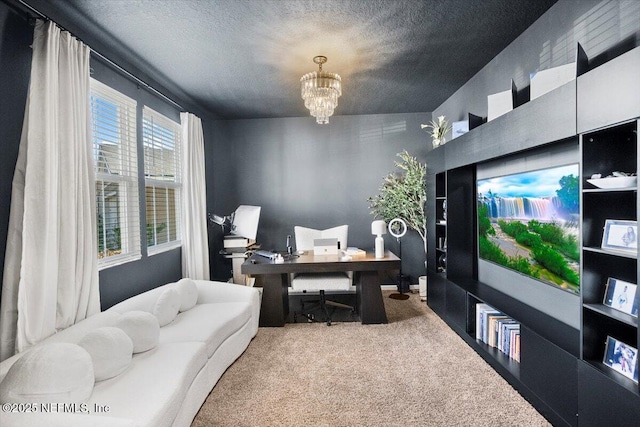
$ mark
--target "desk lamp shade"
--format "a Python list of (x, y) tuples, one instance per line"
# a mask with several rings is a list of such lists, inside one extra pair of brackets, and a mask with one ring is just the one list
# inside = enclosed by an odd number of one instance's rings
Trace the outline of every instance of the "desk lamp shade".
[(371, 225), (372, 234), (377, 236), (375, 239), (375, 258), (384, 258), (384, 240), (382, 237), (383, 234), (386, 234), (387, 226), (384, 220), (374, 220)]

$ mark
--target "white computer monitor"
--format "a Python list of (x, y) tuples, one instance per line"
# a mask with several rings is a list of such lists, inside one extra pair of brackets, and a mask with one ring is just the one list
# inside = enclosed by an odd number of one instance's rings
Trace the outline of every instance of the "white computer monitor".
[(231, 233), (249, 239), (255, 240), (256, 238), (260, 214), (261, 208), (260, 206), (240, 205), (235, 211), (233, 216), (232, 229)]

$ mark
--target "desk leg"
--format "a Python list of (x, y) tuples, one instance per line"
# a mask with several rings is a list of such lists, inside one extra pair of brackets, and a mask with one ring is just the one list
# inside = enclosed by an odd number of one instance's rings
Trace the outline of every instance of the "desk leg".
[(280, 275), (276, 274), (260, 275), (256, 276), (256, 282), (255, 286), (262, 287), (263, 289), (262, 301), (260, 313), (259, 326), (274, 327), (282, 327), (285, 323), (285, 318), (288, 314), (289, 309), (288, 298), (288, 276), (285, 274)]
[(357, 298), (360, 314), (361, 324), (373, 324), (388, 323), (381, 290), (379, 276), (377, 271), (356, 272), (357, 279), (356, 283), (357, 291)]

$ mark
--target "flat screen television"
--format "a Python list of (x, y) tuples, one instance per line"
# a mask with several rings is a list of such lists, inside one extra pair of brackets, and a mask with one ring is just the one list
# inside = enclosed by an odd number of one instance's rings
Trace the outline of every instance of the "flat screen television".
[(477, 181), (478, 249), (479, 258), (518, 272), (542, 282), (576, 294), (580, 292), (579, 208), (580, 204), (579, 179), (579, 164), (567, 165), (482, 179)]

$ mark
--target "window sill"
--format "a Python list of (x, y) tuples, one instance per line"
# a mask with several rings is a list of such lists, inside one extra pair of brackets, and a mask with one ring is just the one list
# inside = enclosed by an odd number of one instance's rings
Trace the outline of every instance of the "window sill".
[(147, 255), (150, 256), (169, 251), (177, 248), (181, 248), (182, 244), (181, 241), (175, 241), (171, 242), (158, 245), (147, 247)]
[(98, 271), (124, 264), (129, 262), (136, 261), (141, 259), (141, 253), (137, 253), (135, 254), (128, 254), (118, 255), (106, 258), (100, 259), (98, 261)]

